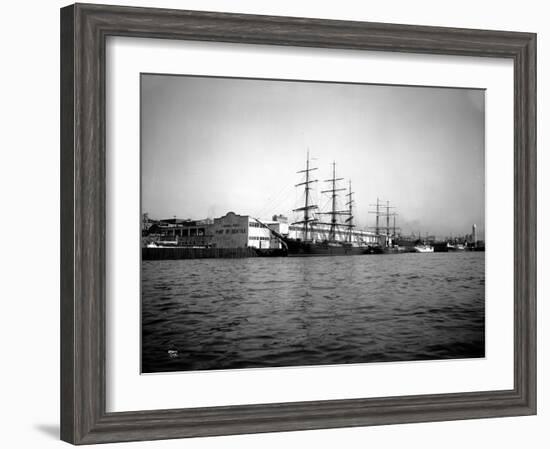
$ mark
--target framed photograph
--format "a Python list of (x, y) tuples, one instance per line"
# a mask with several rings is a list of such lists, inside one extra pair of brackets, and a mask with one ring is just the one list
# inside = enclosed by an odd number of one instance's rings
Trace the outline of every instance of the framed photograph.
[(61, 9), (61, 439), (74, 444), (82, 444), (525, 415), (536, 414), (536, 34), (96, 5), (77, 4)]

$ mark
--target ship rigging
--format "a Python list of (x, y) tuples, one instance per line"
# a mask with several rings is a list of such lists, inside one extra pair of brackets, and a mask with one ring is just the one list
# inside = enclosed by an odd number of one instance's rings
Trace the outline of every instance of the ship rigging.
[[(293, 210), (302, 214), (301, 219), (294, 221), (292, 225), (302, 225), (302, 238), (295, 238), (285, 237), (284, 240), (288, 250), (288, 255), (352, 255), (369, 253), (369, 246), (361, 241), (354, 241), (353, 236), (353, 218), (354, 193), (351, 187), (351, 179), (348, 183), (348, 190), (338, 184), (345, 179), (336, 175), (336, 162), (332, 161), (332, 177), (324, 181), (330, 186), (326, 189), (321, 191), (322, 194), (328, 194), (330, 202), (330, 210), (325, 212), (319, 211), (319, 206), (312, 203), (312, 185), (319, 181), (312, 178), (311, 173), (318, 167), (311, 167), (309, 154), (308, 150), (306, 161), (306, 168), (297, 172), (299, 174), (305, 173), (305, 181), (298, 183), (296, 187), (304, 186), (305, 199), (304, 205)], [(338, 197), (339, 193), (347, 190), (345, 208), (344, 210), (338, 210)], [(324, 234), (326, 238), (320, 238), (328, 225), (328, 235)], [(322, 221), (319, 217), (328, 217), (328, 220)], [(341, 228), (347, 229), (343, 234)], [(346, 217), (343, 221), (341, 217)]]

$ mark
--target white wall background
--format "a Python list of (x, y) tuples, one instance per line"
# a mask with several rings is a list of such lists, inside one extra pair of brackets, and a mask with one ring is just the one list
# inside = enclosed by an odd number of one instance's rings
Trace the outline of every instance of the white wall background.
[[(65, 444), (58, 441), (59, 389), (59, 320), (58, 311), (59, 255), (59, 9), (66, 2), (29, 0), (22, 2), (7, 2), (2, 5), (0, 93), (1, 130), (0, 137), (2, 168), (0, 179), (2, 242), (0, 256), (1, 269), (0, 296), (2, 302), (0, 320), (0, 404), (1, 416), (0, 447), (58, 448)], [(517, 447), (544, 448), (550, 439), (550, 397), (544, 381), (550, 359), (546, 326), (550, 321), (545, 303), (544, 273), (548, 271), (549, 243), (542, 231), (549, 215), (547, 199), (548, 182), (541, 174), (550, 170), (550, 158), (543, 152), (547, 134), (543, 125), (550, 109), (550, 101), (544, 79), (550, 60), (550, 18), (545, 3), (532, 0), (514, 1), (471, 1), (452, 2), (395, 0), (391, 2), (342, 0), (330, 1), (281, 0), (260, 2), (252, 0), (192, 0), (170, 1), (118, 0), (117, 4), (340, 19), (538, 32), (539, 214), (539, 415), (535, 417), (513, 418), (270, 434), (137, 443), (129, 443), (128, 447), (190, 448), (325, 447), (406, 447), (410, 448)]]

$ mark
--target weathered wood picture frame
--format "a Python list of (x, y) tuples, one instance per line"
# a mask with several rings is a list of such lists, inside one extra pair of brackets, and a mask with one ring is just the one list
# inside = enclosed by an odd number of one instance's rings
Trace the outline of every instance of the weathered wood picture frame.
[[(536, 414), (536, 34), (527, 33), (446, 28), (280, 17), (79, 4), (61, 9), (61, 439), (74, 444), (82, 444), (250, 433), (525, 415)], [(514, 66), (514, 388), (510, 390), (377, 398), (334, 400), (110, 413), (106, 412), (105, 328), (106, 316), (106, 262), (105, 49), (107, 36), (119, 36), (310, 47), (510, 58)]]

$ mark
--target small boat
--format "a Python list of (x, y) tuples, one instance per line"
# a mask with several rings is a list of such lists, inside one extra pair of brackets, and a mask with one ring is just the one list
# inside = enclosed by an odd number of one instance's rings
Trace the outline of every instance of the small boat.
[(176, 241), (158, 241), (154, 242), (151, 242), (147, 244), (147, 248), (171, 248), (178, 247), (178, 242)]
[(422, 253), (433, 253), (434, 251), (434, 250), (433, 246), (428, 245), (424, 244), (419, 244), (414, 247), (415, 252)]
[(465, 246), (462, 244), (457, 244), (453, 245), (449, 243), (447, 243), (447, 247), (448, 251), (463, 251), (465, 250)]

